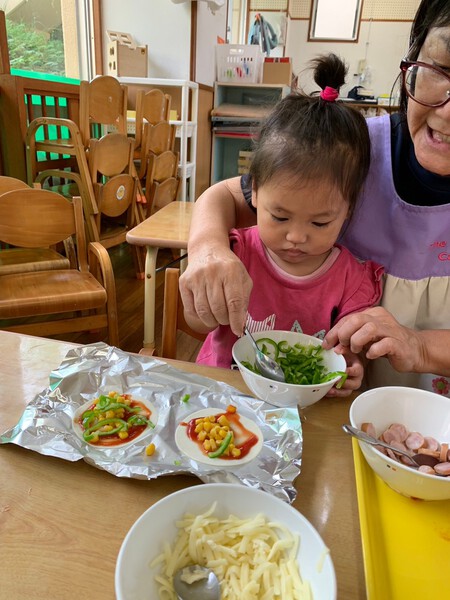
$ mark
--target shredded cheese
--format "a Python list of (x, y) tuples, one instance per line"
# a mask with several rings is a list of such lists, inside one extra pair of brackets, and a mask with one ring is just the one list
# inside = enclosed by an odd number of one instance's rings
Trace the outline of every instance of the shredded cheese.
[(161, 554), (151, 562), (150, 567), (160, 566), (160, 573), (154, 577), (159, 586), (159, 600), (177, 600), (172, 581), (176, 571), (189, 565), (196, 564), (210, 568), (214, 571), (221, 584), (221, 596), (223, 600), (313, 600), (309, 583), (302, 580), (297, 560), (299, 538), (291, 533), (285, 526), (275, 522), (269, 522), (261, 513), (250, 519), (241, 519), (231, 514), (227, 519), (219, 519), (213, 516), (216, 508), (215, 502), (208, 511), (199, 515), (186, 514), (183, 519), (176, 523), (179, 532), (173, 545), (166, 543)]

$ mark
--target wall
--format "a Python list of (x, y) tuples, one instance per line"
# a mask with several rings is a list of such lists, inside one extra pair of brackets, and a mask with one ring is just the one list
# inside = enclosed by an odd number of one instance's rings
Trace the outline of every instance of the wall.
[(104, 60), (104, 72), (107, 73), (107, 55), (106, 51), (108, 40), (106, 30), (110, 30), (131, 33), (138, 45), (148, 45), (148, 53), (149, 61), (148, 76), (158, 78), (189, 79), (190, 71), (191, 2), (176, 4), (169, 0), (113, 0), (103, 0), (102, 5), (102, 13)]
[(216, 77), (215, 60), (215, 48), (218, 36), (224, 39), (226, 38), (227, 16), (227, 7), (226, 3), (221, 7), (213, 11), (206, 2), (197, 2), (197, 25), (195, 81), (199, 83), (210, 86), (213, 86)]
[[(313, 90), (318, 88), (311, 79), (310, 73), (305, 73), (309, 61), (318, 54), (334, 52), (346, 60), (349, 66), (349, 72), (347, 77), (348, 85), (342, 88), (341, 92), (343, 96), (347, 96), (347, 91), (357, 84), (373, 90), (376, 96), (390, 93), (391, 88), (399, 72), (399, 65), (408, 48), (408, 44), (411, 22), (393, 22), (363, 21), (360, 28), (359, 39), (357, 43), (328, 42), (307, 42), (308, 34), (309, 20), (290, 20), (288, 27), (287, 40), (285, 55), (292, 57), (294, 74), (298, 74), (301, 87), (308, 93)], [(359, 77), (354, 75), (358, 70), (358, 64), (361, 59), (367, 59), (366, 80), (360, 82)]]

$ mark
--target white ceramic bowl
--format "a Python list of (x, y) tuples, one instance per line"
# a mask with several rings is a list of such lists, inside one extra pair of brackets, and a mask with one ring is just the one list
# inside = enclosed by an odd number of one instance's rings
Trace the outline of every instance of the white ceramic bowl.
[(158, 571), (158, 567), (151, 569), (149, 563), (162, 552), (164, 543), (169, 542), (172, 546), (177, 534), (176, 522), (187, 512), (201, 514), (210, 508), (215, 500), (218, 504), (216, 514), (219, 518), (226, 518), (231, 513), (243, 519), (262, 513), (272, 521), (276, 521), (288, 527), (291, 532), (300, 536), (298, 558), (302, 579), (310, 582), (314, 600), (335, 600), (337, 595), (335, 574), (331, 557), (319, 534), (304, 516), (287, 503), (263, 491), (242, 485), (218, 483), (198, 485), (173, 493), (154, 504), (132, 526), (123, 542), (117, 559), (115, 577), (116, 600), (158, 600), (158, 594), (154, 576)]
[[(391, 386), (373, 389), (360, 394), (353, 402), (350, 409), (350, 421), (353, 426), (360, 428), (362, 423), (371, 422), (375, 425), (377, 437), (393, 423), (401, 423), (411, 431), (416, 431), (425, 436), (432, 436), (440, 442), (450, 442), (450, 398), (426, 391), (412, 388)], [(384, 455), (374, 447), (363, 442), (359, 442), (361, 450), (371, 468), (393, 489), (406, 496), (426, 500), (441, 500), (450, 499), (450, 478), (429, 475), (408, 467)]]
[[(270, 404), (280, 407), (288, 407), (299, 406), (303, 408), (309, 406), (324, 397), (333, 386), (340, 380), (339, 376), (325, 383), (314, 385), (296, 385), (274, 381), (253, 372), (242, 365), (242, 361), (247, 361), (254, 364), (255, 360), (255, 352), (250, 340), (244, 335), (235, 342), (232, 351), (233, 357), (247, 386), (260, 399)], [(322, 341), (312, 336), (290, 331), (272, 330), (252, 334), (256, 340), (267, 337), (278, 343), (284, 340), (291, 345), (298, 343), (305, 345), (321, 345)], [(326, 350), (324, 354), (324, 364), (328, 372), (346, 370), (346, 362), (343, 356), (337, 354), (332, 350)]]

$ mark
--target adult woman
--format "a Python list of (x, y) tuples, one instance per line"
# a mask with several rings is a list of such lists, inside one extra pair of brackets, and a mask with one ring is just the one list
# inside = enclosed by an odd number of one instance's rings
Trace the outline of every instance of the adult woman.
[[(352, 317), (355, 321), (340, 322), (326, 337), (328, 344), (343, 343), (360, 349), (387, 336), (400, 339), (392, 366), (417, 373), (397, 373), (386, 358), (371, 362), (367, 378), (370, 385), (396, 384), (422, 387), (449, 394), (450, 383), (444, 378), (426, 374), (430, 371), (450, 375), (450, 358), (444, 355), (450, 341), (450, 331), (442, 331), (450, 326), (450, 304), (447, 293), (450, 286), (450, 226), (450, 47), (450, 3), (446, 0), (422, 0), (412, 28), (408, 61), (402, 61), (403, 81), (402, 113), (368, 120), (372, 147), (371, 166), (365, 188), (351, 222), (344, 230), (340, 241), (363, 260), (371, 259), (384, 265), (387, 274), (382, 304), (388, 312), (378, 308)], [(180, 284), (186, 311), (195, 313), (207, 325), (229, 323), (235, 333), (239, 333), (244, 321), (247, 301), (252, 284), (245, 271), (228, 248), (228, 230), (235, 225), (246, 226), (254, 223), (254, 217), (248, 207), (238, 178), (212, 186), (197, 202), (189, 246), (190, 265)], [(413, 329), (421, 330), (420, 341)], [(206, 229), (209, 233), (206, 241), (203, 234)], [(374, 316), (370, 311), (383, 311)], [(407, 360), (407, 353), (414, 355)]]

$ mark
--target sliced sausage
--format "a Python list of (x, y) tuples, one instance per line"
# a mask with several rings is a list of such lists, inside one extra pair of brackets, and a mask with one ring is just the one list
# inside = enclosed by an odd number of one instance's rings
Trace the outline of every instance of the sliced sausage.
[(405, 444), (409, 450), (417, 450), (423, 447), (424, 445), (424, 436), (421, 434), (417, 432), (411, 432), (407, 437), (405, 441)]
[(389, 426), (389, 431), (393, 433), (398, 441), (403, 442), (405, 441), (409, 433), (408, 429), (402, 424), (398, 423), (394, 423)]
[(425, 436), (424, 439), (424, 447), (433, 451), (437, 451), (440, 449), (440, 445), (438, 441), (434, 438), (430, 436)]
[(363, 422), (360, 429), (369, 435), (371, 435), (373, 437), (377, 437), (376, 432), (376, 430), (373, 424), (374, 423), (368, 422), (364, 423)]
[(440, 462), (446, 462), (447, 460), (448, 449), (449, 447), (448, 443), (442, 443), (441, 446), (439, 458)]
[(435, 465), (434, 469), (436, 473), (440, 475), (449, 476), (450, 474), (450, 462), (442, 462), (444, 463), (439, 463)]
[(418, 471), (422, 472), (427, 474), (434, 475), (436, 474), (435, 469), (427, 465), (423, 465), (419, 467)]

